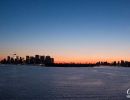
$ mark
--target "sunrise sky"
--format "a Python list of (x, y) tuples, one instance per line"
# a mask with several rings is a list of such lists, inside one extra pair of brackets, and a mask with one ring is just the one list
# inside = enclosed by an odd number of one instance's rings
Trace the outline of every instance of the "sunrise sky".
[(126, 60), (130, 60), (130, 0), (0, 0), (0, 59), (8, 55), (10, 56), (14, 53), (20, 56), (33, 55), (37, 54), (44, 55), (49, 55), (55, 58), (55, 62), (93, 62), (101, 60), (104, 61), (120, 60), (122, 59)]

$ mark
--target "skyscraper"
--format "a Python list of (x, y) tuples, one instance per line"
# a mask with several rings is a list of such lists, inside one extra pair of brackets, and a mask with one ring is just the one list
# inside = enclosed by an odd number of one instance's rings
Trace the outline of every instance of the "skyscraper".
[(39, 55), (35, 55), (35, 64), (40, 64), (40, 56)]
[(26, 64), (30, 64), (30, 57), (28, 56), (26, 56)]
[(45, 56), (40, 56), (40, 64), (44, 64), (45, 62)]
[(50, 64), (54, 63), (54, 58), (49, 57), (51, 56), (46, 56), (45, 60), (45, 64)]
[(11, 64), (9, 63), (11, 63), (11, 59), (10, 56), (7, 56), (7, 63)]

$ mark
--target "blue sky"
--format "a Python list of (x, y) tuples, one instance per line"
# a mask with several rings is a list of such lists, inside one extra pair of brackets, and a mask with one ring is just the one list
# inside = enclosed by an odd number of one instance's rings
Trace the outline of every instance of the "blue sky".
[(24, 56), (28, 54), (30, 55), (37, 54), (45, 54), (45, 55), (49, 54), (55, 57), (57, 61), (70, 61), (67, 59), (77, 59), (74, 61), (82, 61), (86, 56), (86, 60), (89, 60), (93, 58), (99, 58), (103, 59), (110, 58), (116, 58), (114, 59), (121, 58), (130, 60), (130, 44), (129, 46), (130, 41), (129, 36), (130, 38), (130, 5), (129, 7), (130, 1), (128, 0), (1, 0), (0, 3), (0, 44), (0, 53), (1, 57), (12, 54), (12, 52), (16, 52), (19, 55)]

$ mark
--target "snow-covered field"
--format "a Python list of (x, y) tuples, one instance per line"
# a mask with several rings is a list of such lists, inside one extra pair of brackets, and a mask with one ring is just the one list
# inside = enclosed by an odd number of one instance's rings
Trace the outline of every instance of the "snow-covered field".
[(0, 65), (0, 100), (128, 100), (130, 99), (126, 98), (127, 93), (126, 93), (128, 88), (130, 88), (130, 68), (116, 67), (101, 67), (87, 68), (83, 67), (77, 68), (68, 68), (60, 67), (62, 68), (52, 67), (46, 68), (48, 67), (32, 66), (28, 66), (22, 65), (24, 66), (18, 65)]

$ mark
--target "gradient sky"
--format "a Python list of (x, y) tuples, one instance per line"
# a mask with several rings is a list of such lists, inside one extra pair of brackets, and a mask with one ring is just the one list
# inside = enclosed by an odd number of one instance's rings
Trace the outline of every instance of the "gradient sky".
[(54, 57), (56, 62), (91, 62), (99, 60), (109, 60), (107, 61), (124, 59), (125, 60), (130, 60), (130, 0), (0, 0), (0, 59), (10, 54), (10, 56), (14, 53), (20, 56), (32, 55), (39, 54), (50, 55)]

